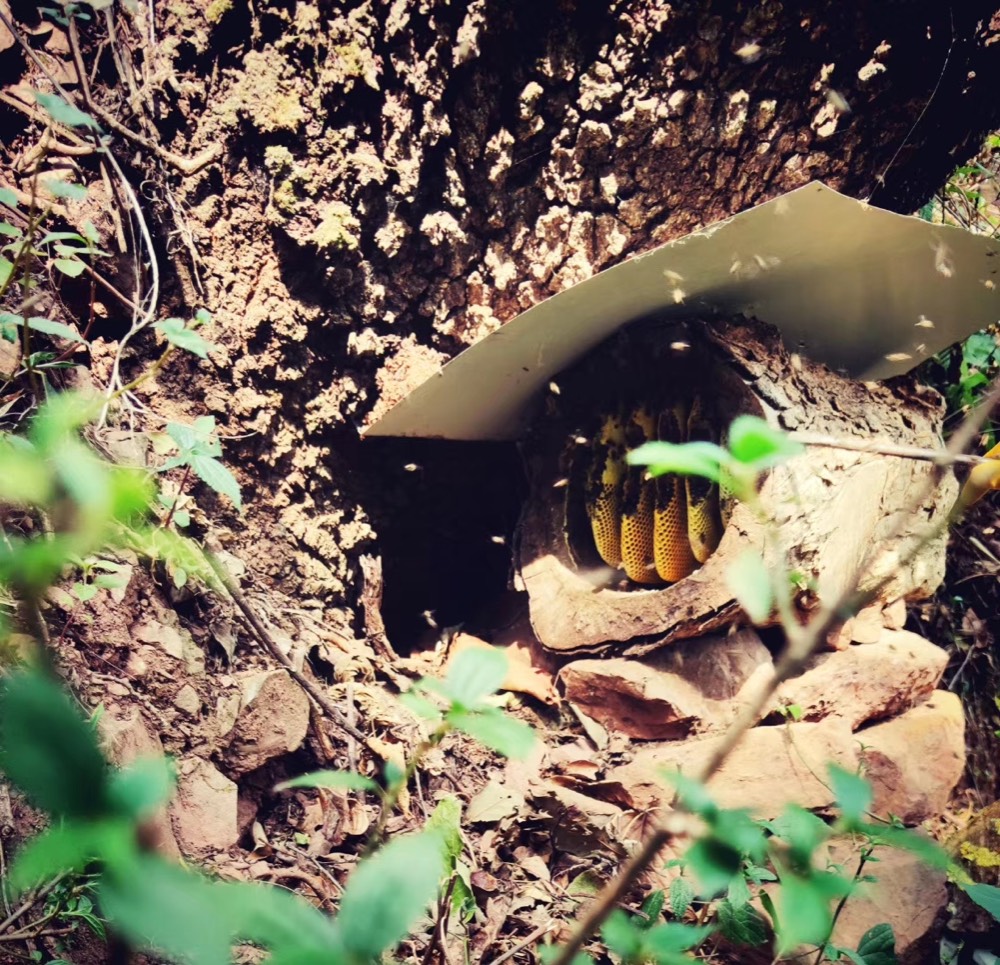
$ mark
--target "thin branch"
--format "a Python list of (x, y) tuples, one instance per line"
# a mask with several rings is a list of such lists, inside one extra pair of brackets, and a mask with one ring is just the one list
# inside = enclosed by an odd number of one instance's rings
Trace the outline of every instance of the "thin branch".
[(963, 464), (975, 465), (992, 460), (988, 460), (981, 456), (949, 451), (948, 447), (935, 449), (901, 445), (878, 439), (859, 439), (807, 432), (791, 432), (788, 437), (806, 446), (829, 448), (930, 462), (940, 465)]
[(535, 929), (521, 941), (493, 960), (489, 965), (500, 965), (550, 932), (555, 929), (555, 925), (552, 921)]
[(6, 932), (17, 919), (48, 894), (62, 881), (65, 875), (61, 874), (43, 886), (31, 893), (28, 898), (0, 923), (0, 935)]
[(379, 761), (383, 761), (383, 753), (359, 730), (348, 722), (341, 713), (313, 682), (296, 669), (258, 617), (228, 571), (221, 562), (213, 549), (205, 548), (205, 555), (213, 570), (247, 620), (258, 639), (272, 655), (278, 661), (335, 725), (365, 746)]

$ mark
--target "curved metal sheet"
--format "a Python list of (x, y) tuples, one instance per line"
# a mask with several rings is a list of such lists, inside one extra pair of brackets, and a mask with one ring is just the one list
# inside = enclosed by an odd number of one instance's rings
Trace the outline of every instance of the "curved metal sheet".
[(814, 182), (785, 195), (603, 271), (527, 310), (455, 358), (363, 432), (368, 436), (410, 436), (468, 440), (517, 439), (532, 399), (551, 379), (624, 324), (655, 312), (680, 317), (711, 313), (752, 315), (779, 328), (788, 347), (855, 377), (878, 379), (906, 372), (929, 355), (1000, 319), (1000, 243), (965, 231), (878, 209)]

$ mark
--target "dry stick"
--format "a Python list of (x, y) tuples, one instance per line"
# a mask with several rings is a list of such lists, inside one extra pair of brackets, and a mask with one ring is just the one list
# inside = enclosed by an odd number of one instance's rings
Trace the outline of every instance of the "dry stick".
[(68, 17), (70, 47), (75, 67), (79, 76), (84, 100), (89, 110), (114, 132), (139, 145), (187, 175), (196, 173), (216, 160), (222, 153), (221, 145), (214, 145), (192, 159), (183, 158), (164, 148), (159, 144), (129, 129), (106, 111), (92, 98), (80, 50), (78, 33), (74, 17)]
[[(788, 643), (777, 663), (770, 681), (750, 704), (746, 704), (722, 737), (694, 779), (704, 784), (714, 775), (744, 735), (755, 723), (759, 715), (782, 682), (800, 671), (820, 642), (840, 619), (857, 595), (856, 588), (871, 556), (870, 551), (856, 568), (845, 590), (830, 603), (822, 607), (814, 620), (804, 627), (785, 627)], [(668, 820), (656, 828), (590, 906), (571, 936), (550, 965), (567, 965), (586, 940), (601, 924), (627, 892), (637, 877), (656, 857), (675, 832)], [(969, 413), (949, 442), (945, 452), (949, 458), (964, 449), (972, 440), (1000, 400), (1000, 378), (997, 378), (983, 401)], [(908, 519), (923, 503), (937, 485), (941, 470), (940, 459), (936, 459), (934, 467), (922, 489), (911, 501), (912, 513), (903, 513), (884, 541), (889, 543), (900, 534)], [(891, 580), (891, 574), (882, 578), (863, 596), (870, 598)], [(918, 553), (927, 540), (920, 540), (910, 554)]]
[(45, 929), (35, 932), (31, 926), (20, 932), (0, 936), (0, 942), (5, 942), (26, 941), (41, 937), (63, 936), (71, 934), (76, 930), (72, 927), (52, 929)]
[(520, 942), (492, 961), (489, 965), (500, 965), (554, 929), (554, 923), (550, 922), (536, 928)]
[[(121, 385), (119, 372), (124, 350), (130, 339), (147, 326), (154, 317), (159, 295), (159, 268), (150, 232), (137, 197), (132, 187), (111, 151), (106, 151), (105, 156), (108, 162), (114, 169), (128, 198), (142, 238), (148, 252), (151, 281), (149, 291), (142, 301), (147, 307), (134, 313), (131, 328), (119, 341), (112, 365), (112, 371), (107, 390), (107, 397), (98, 424), (104, 424), (112, 397), (123, 393), (115, 393), (116, 384)], [(136, 291), (140, 288), (140, 268), (141, 260), (137, 250), (134, 259), (137, 280)]]
[(45, 885), (36, 890), (2, 922), (0, 922), (0, 934), (4, 933), (17, 919), (29, 909), (52, 891), (64, 878), (66, 874), (60, 874)]
[(367, 748), (379, 761), (383, 761), (383, 755), (362, 732), (348, 722), (342, 714), (330, 701), (314, 683), (297, 670), (262, 623), (231, 576), (212, 549), (205, 548), (205, 555), (213, 570), (249, 623), (258, 639), (323, 711), (333, 723)]
[(951, 452), (946, 448), (931, 449), (914, 446), (900, 445), (876, 439), (852, 439), (823, 434), (804, 432), (792, 432), (788, 436), (793, 440), (807, 446), (821, 447), (896, 457), (913, 460), (932, 462), (940, 466), (954, 464), (967, 464), (974, 465), (993, 460), (988, 460), (982, 456)]

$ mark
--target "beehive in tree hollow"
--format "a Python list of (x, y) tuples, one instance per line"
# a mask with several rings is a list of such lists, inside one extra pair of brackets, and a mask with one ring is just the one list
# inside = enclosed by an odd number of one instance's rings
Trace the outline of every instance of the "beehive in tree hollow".
[[(730, 506), (721, 537), (695, 558), (696, 533), (687, 519), (691, 542), (672, 542), (671, 554), (691, 551), (680, 564), (657, 555), (658, 542), (679, 523), (650, 515), (652, 505), (665, 514), (671, 505), (690, 515), (698, 500), (683, 480), (676, 482), (677, 497), (672, 504), (643, 477), (640, 469), (609, 467), (608, 425), (622, 424), (625, 446), (653, 432), (665, 413), (686, 412), (689, 438), (702, 438), (715, 427), (720, 434), (738, 413), (757, 414), (782, 429), (924, 447), (939, 447), (943, 409), (940, 396), (905, 375), (887, 383), (859, 382), (787, 351), (774, 328), (752, 319), (640, 320), (608, 340), (555, 380), (558, 391), (548, 392), (523, 443), (530, 486), (516, 544), (518, 580), (529, 596), (532, 627), (543, 645), (557, 651), (641, 653), (745, 620), (724, 576), (728, 566), (746, 550), (760, 551), (772, 573), (788, 569), (795, 579), (795, 603), (802, 615), (847, 588), (867, 554), (861, 589), (891, 573), (878, 598), (885, 602), (928, 597), (944, 575), (944, 535), (936, 536), (914, 553), (912, 548), (948, 511), (958, 487), (948, 472), (914, 514), (913, 502), (932, 470), (927, 462), (816, 446), (769, 473), (759, 493), (765, 523), (745, 505)], [(691, 411), (700, 412), (701, 435), (692, 433)], [(616, 474), (633, 473), (633, 479), (616, 482)]]

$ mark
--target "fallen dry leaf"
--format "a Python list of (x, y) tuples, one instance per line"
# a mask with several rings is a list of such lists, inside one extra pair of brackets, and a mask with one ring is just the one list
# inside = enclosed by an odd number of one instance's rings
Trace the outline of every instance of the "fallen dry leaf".
[(508, 673), (500, 689), (526, 694), (552, 706), (558, 705), (559, 697), (554, 687), (552, 674), (540, 669), (537, 665), (538, 660), (529, 644), (522, 640), (515, 641), (504, 647), (495, 648), (490, 644), (470, 634), (459, 633), (454, 638), (449, 656), (449, 663), (457, 654), (469, 649), (501, 649), (508, 658)]

